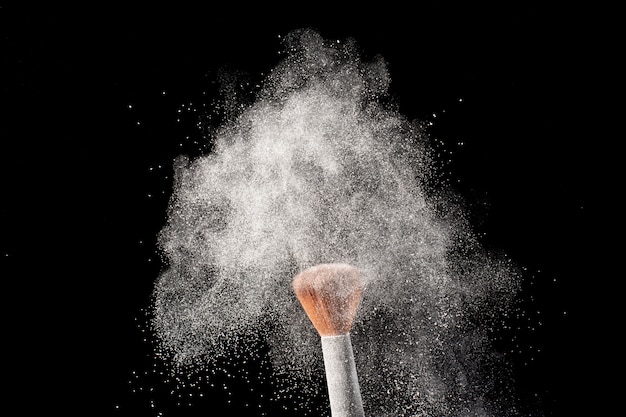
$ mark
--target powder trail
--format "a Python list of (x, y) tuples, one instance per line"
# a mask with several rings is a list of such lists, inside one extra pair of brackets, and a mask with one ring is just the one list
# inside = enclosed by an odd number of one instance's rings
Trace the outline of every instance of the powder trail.
[(353, 42), (328, 42), (311, 29), (292, 32), (285, 40), (286, 57), (269, 73), (254, 103), (223, 124), (213, 136), (213, 152), (193, 160), (182, 157), (176, 161), (176, 179), (166, 225), (161, 232), (160, 245), (168, 266), (155, 284), (153, 327), (165, 355), (178, 364), (214, 364), (223, 359), (254, 355), (259, 344), (267, 346), (276, 377), (295, 390), (319, 393), (322, 362), (318, 336), (303, 313), (290, 287), (296, 273), (319, 263), (345, 263), (358, 266), (367, 286), (351, 332), (366, 416), (495, 416), (516, 415), (502, 394), (507, 384), (497, 353), (491, 348), (487, 330), (512, 300), (519, 285), (515, 268), (509, 261), (490, 254), (479, 246), (450, 190), (428, 185), (435, 171), (426, 132), (385, 103), (391, 79), (383, 59), (365, 63)]

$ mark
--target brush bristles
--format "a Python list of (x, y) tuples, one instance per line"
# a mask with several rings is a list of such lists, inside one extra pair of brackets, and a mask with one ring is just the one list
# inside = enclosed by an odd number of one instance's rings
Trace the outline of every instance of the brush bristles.
[(363, 283), (359, 270), (355, 267), (345, 264), (322, 264), (307, 269), (296, 276), (293, 281), (293, 289), (309, 318), (318, 332), (322, 336), (336, 336), (349, 333), (363, 291)]

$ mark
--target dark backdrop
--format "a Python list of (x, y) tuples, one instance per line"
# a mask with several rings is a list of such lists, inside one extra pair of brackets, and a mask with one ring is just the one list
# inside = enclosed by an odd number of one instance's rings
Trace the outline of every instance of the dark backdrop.
[(487, 247), (508, 253), (526, 271), (521, 300), (526, 315), (511, 317), (512, 330), (499, 341), (513, 364), (520, 403), (534, 415), (566, 416), (585, 408), (595, 409), (604, 382), (597, 374), (604, 337), (599, 325), (602, 314), (598, 250), (603, 243), (596, 234), (602, 175), (611, 137), (604, 133), (603, 93), (611, 86), (613, 28), (607, 11), (547, 10), (535, 8), (436, 10), (421, 6), (401, 9), (382, 4), (342, 10), (317, 4), (290, 9), (249, 8), (237, 5), (191, 10), (101, 5), (76, 9), (55, 5), (43, 10), (0, 6), (1, 90), (4, 109), (1, 114), (1, 229), (6, 359), (11, 389), (5, 405), (25, 410), (40, 406), (67, 415), (258, 415), (293, 415), (266, 401), (244, 384), (231, 380), (230, 395), (218, 388), (173, 390), (175, 384), (158, 376), (163, 369), (152, 357), (150, 336), (145, 324), (152, 286), (162, 266), (155, 248), (156, 235), (163, 224), (171, 188), (172, 159), (181, 153), (197, 154), (202, 133), (195, 124), (216, 98), (216, 82), (222, 69), (247, 73), (256, 81), (279, 61), (280, 36), (300, 27), (315, 27), (325, 38), (354, 38), (367, 58), (381, 54), (390, 65), (392, 93), (404, 115), (433, 123), (430, 129), (451, 183), (467, 200), (473, 224)]

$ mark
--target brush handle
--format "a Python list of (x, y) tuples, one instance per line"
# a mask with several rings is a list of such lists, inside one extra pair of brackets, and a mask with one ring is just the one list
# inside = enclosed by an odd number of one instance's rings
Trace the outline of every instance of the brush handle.
[(327, 383), (331, 412), (332, 417), (364, 417), (364, 413), (351, 342), (349, 334), (335, 336), (325, 336), (321, 337)]

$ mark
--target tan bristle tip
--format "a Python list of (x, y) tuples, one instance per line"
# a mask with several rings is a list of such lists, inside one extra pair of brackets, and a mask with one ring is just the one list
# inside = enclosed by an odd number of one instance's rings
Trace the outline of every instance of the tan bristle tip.
[(346, 264), (321, 264), (302, 271), (293, 279), (293, 288), (296, 295), (306, 313), (316, 329), (321, 336), (334, 336), (346, 334), (350, 331), (363, 291), (363, 283), (360, 272), (356, 267)]

